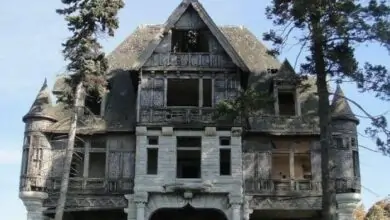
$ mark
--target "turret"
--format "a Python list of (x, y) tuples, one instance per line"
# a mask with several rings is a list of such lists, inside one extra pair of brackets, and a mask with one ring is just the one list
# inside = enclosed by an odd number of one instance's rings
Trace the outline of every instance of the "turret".
[(36, 98), (27, 114), (23, 117), (23, 121), (25, 124), (25, 131), (23, 147), (23, 151), (21, 171), (20, 192), (31, 191), (44, 191), (46, 179), (49, 171), (49, 166), (48, 161), (50, 150), (50, 145), (44, 133), (44, 129), (56, 121), (52, 107), (52, 103), (50, 95), (50, 91), (47, 86), (46, 78)]
[(352, 213), (348, 207), (357, 206), (361, 199), (360, 192), (360, 173), (359, 160), (357, 136), (357, 127), (359, 121), (354, 114), (339, 84), (337, 88), (335, 92), (331, 106), (331, 121), (333, 142), (331, 152), (331, 159), (334, 165), (333, 172), (331, 172), (335, 179), (336, 189), (336, 199), (338, 203), (339, 211), (339, 219), (351, 219)]

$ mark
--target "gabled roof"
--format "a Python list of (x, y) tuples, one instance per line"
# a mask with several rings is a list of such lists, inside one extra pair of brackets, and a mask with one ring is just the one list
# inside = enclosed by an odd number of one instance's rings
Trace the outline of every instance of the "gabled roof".
[(43, 84), (37, 95), (35, 100), (32, 105), (28, 113), (23, 117), (23, 119), (24, 123), (28, 118), (33, 118), (37, 117), (46, 118), (51, 120), (55, 120), (55, 119), (51, 114), (50, 108), (52, 107), (52, 103), (51, 98), (50, 91), (47, 85), (47, 80), (45, 79)]
[(155, 36), (148, 46), (141, 55), (138, 62), (134, 63), (133, 69), (137, 69), (141, 68), (150, 57), (155, 50), (162, 41), (163, 39), (179, 20), (187, 10), (191, 7), (195, 10), (222, 47), (230, 57), (235, 64), (245, 72), (248, 72), (248, 68), (245, 63), (238, 54), (222, 32), (221, 31), (208, 14), (202, 5), (198, 0), (183, 0), (179, 6), (175, 9), (161, 29)]
[(339, 84), (338, 84), (333, 98), (330, 111), (331, 111), (332, 120), (333, 119), (338, 119), (356, 121), (354, 122), (359, 123), (359, 121), (356, 117), (351, 108)]
[[(252, 77), (260, 76), (262, 73), (266, 73), (267, 69), (273, 68), (278, 69), (280, 68), (281, 64), (277, 59), (267, 54), (267, 49), (264, 44), (257, 39), (255, 35), (246, 28), (242, 26), (220, 26), (219, 29), (248, 68)], [(116, 48), (108, 55), (109, 67), (110, 65), (109, 74), (112, 75), (114, 71), (135, 71), (134, 67), (138, 65), (142, 53), (161, 30), (164, 26), (160, 24), (153, 25), (141, 25)], [(61, 83), (60, 83), (54, 87), (61, 88)]]

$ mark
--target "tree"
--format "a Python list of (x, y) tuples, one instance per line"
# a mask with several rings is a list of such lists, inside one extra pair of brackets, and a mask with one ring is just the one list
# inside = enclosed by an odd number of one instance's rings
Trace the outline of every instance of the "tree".
[(375, 203), (368, 211), (364, 219), (365, 220), (386, 220), (390, 219), (390, 201), (389, 199), (385, 199)]
[(105, 92), (107, 83), (105, 76), (108, 65), (105, 55), (101, 50), (101, 46), (98, 41), (98, 36), (105, 35), (114, 36), (114, 32), (118, 27), (119, 24), (117, 16), (118, 11), (124, 6), (123, 0), (62, 0), (63, 4), (68, 5), (63, 9), (58, 9), (57, 13), (64, 16), (67, 23), (68, 29), (72, 32), (72, 36), (63, 44), (63, 50), (64, 58), (68, 61), (67, 70), (70, 73), (66, 80), (68, 86), (66, 90), (58, 97), (58, 101), (63, 103), (73, 110), (70, 127), (68, 135), (68, 140), (64, 162), (64, 169), (61, 184), (60, 193), (55, 215), (55, 220), (62, 220), (65, 207), (67, 190), (68, 190), (69, 177), (76, 133), (78, 117), (81, 107), (83, 96), (93, 94), (101, 97)]
[[(389, 19), (390, 11), (389, 5), (384, 1), (370, 0), (365, 6), (356, 0), (315, 0), (311, 1), (299, 0), (273, 0), (266, 13), (276, 27), (283, 27), (286, 31), (282, 33), (272, 30), (264, 35), (264, 39), (272, 42), (275, 47), (273, 51), (274, 56), (278, 54), (292, 31), (299, 31), (297, 38), (301, 47), (308, 50), (305, 63), (301, 64), (300, 71), (302, 75), (315, 74), (319, 102), (318, 111), (320, 123), (320, 141), (321, 145), (323, 201), (323, 219), (332, 220), (336, 218), (336, 208), (334, 184), (330, 175), (329, 150), (331, 143), (331, 133), (329, 105), (329, 93), (327, 83), (329, 78), (340, 80), (347, 78), (354, 80), (362, 91), (370, 91), (375, 92), (377, 97), (389, 98), (390, 88), (390, 76), (384, 66), (366, 63), (361, 69), (355, 57), (355, 47), (359, 44), (376, 42), (390, 49), (390, 23)], [(386, 118), (382, 117), (373, 119), (372, 124), (374, 128), (368, 131), (373, 137), (377, 137), (378, 146), (384, 153), (386, 142), (389, 148), (389, 135), (386, 141), (379, 141), (378, 128), (383, 128), (387, 126)]]
[(354, 212), (354, 216), (353, 216), (355, 220), (364, 220), (366, 214), (365, 209), (362, 203), (361, 205), (360, 205), (356, 208)]
[[(267, 17), (272, 20), (275, 27), (282, 31), (272, 30), (264, 34), (264, 40), (272, 42), (274, 47), (269, 53), (274, 56), (279, 55), (285, 44), (291, 37), (292, 33), (298, 33), (294, 36), (301, 48), (300, 54), (303, 50), (307, 51), (305, 62), (300, 65), (300, 78), (315, 74), (318, 99), (318, 111), (320, 131), (323, 202), (323, 219), (332, 220), (336, 218), (335, 187), (329, 172), (331, 168), (329, 153), (329, 148), (331, 144), (331, 133), (329, 104), (329, 98), (331, 94), (328, 89), (328, 80), (333, 79), (341, 82), (346, 79), (354, 81), (361, 92), (373, 92), (378, 97), (384, 100), (390, 100), (390, 75), (385, 66), (366, 63), (361, 67), (355, 57), (355, 47), (360, 44), (373, 43), (378, 43), (390, 51), (390, 7), (385, 1), (369, 0), (367, 4), (362, 4), (357, 0), (273, 0), (266, 11)], [(366, 133), (375, 138), (378, 148), (385, 154), (390, 154), (390, 133), (387, 127), (387, 122), (384, 116), (373, 116), (367, 113), (359, 104), (358, 106), (372, 121), (372, 127), (366, 129)], [(248, 100), (240, 97), (236, 100)], [(380, 138), (384, 133), (385, 139)], [(244, 109), (235, 109), (240, 112)]]

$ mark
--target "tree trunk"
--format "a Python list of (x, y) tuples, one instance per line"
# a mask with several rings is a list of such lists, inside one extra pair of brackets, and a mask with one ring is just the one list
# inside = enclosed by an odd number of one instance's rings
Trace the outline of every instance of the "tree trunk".
[(63, 220), (63, 216), (66, 203), (66, 199), (67, 195), (69, 180), (72, 158), (74, 151), (74, 145), (76, 136), (76, 132), (78, 116), (79, 109), (81, 105), (82, 83), (81, 81), (77, 86), (75, 95), (74, 104), (74, 111), (71, 117), (71, 121), (70, 128), (68, 135), (68, 140), (65, 157), (64, 161), (63, 172), (61, 183), (60, 193), (56, 209), (55, 220)]
[(321, 24), (318, 16), (314, 15), (312, 19), (312, 50), (311, 48), (314, 64), (314, 69), (317, 76), (316, 81), (319, 100), (318, 109), (320, 128), (321, 163), (322, 177), (322, 220), (336, 220), (336, 206), (335, 191), (333, 181), (330, 175), (331, 170), (329, 152), (331, 135), (330, 116), (330, 110), (329, 93), (327, 85), (327, 77), (323, 46), (324, 39)]

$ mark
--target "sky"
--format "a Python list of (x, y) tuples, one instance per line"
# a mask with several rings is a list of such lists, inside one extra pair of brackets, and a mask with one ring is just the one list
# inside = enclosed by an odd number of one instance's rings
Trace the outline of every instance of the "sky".
[[(0, 203), (2, 220), (21, 220), (26, 219), (26, 210), (18, 196), (18, 190), (24, 125), (21, 118), (29, 109), (46, 76), (50, 87), (54, 82), (55, 76), (65, 71), (65, 64), (61, 52), (61, 44), (70, 34), (67, 29), (63, 18), (55, 13), (55, 9), (61, 8), (61, 0), (50, 0), (30, 1), (15, 0), (0, 2), (0, 71), (2, 78), (0, 83)], [(264, 11), (270, 0), (201, 0), (204, 6), (214, 20), (218, 25), (242, 25), (248, 27), (260, 40), (263, 33), (272, 28), (272, 23), (265, 18)], [(140, 24), (163, 24), (175, 7), (179, 4), (181, 0), (143, 0), (141, 1), (126, 1), (126, 6), (119, 13), (120, 26), (114, 38), (101, 40), (105, 50), (108, 54)], [(383, 168), (390, 166), (390, 158), (364, 149), (360, 149), (361, 172), (362, 178), (362, 195), (365, 206), (371, 206), (374, 202), (390, 194), (390, 172)], [(358, 92), (353, 85), (343, 85), (341, 86), (348, 97), (359, 102), (367, 110), (374, 115), (380, 114), (390, 109), (390, 105), (374, 98), (372, 94), (363, 94)], [(368, 61), (380, 64), (388, 63), (389, 54), (377, 46), (363, 46), (357, 49), (357, 56), (360, 62)], [(292, 45), (292, 41), (279, 59), (287, 58), (294, 63), (300, 48)], [(375, 149), (375, 144), (369, 139), (359, 136), (360, 145)], [(359, 133), (364, 134), (364, 128), (370, 123), (364, 119), (360, 119)], [(364, 115), (356, 107), (352, 105), (353, 110), (357, 114)]]

